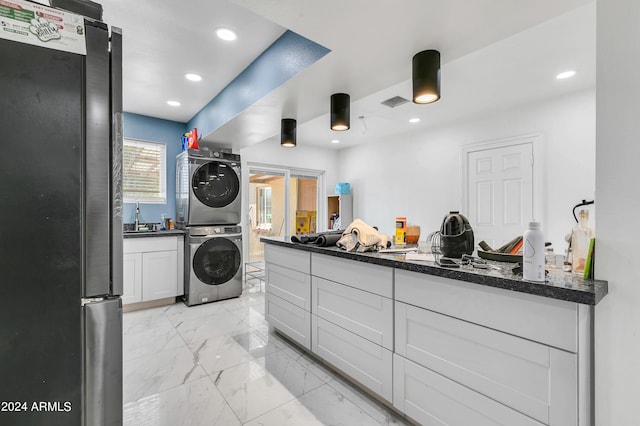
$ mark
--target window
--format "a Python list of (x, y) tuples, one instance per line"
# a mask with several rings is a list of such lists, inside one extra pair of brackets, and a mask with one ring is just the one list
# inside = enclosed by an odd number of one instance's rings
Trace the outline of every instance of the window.
[(259, 217), (258, 226), (263, 229), (271, 229), (271, 221), (272, 217), (271, 208), (271, 195), (272, 187), (259, 187), (258, 190), (258, 207)]
[(166, 145), (161, 143), (124, 139), (123, 148), (123, 197), (125, 203), (141, 202), (162, 204), (166, 203)]

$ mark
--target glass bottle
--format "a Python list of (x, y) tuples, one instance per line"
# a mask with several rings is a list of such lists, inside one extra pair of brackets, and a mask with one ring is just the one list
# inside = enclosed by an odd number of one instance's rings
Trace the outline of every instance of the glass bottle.
[(593, 231), (588, 226), (589, 211), (584, 209), (579, 211), (579, 222), (572, 232), (571, 244), (572, 260), (572, 272), (580, 273), (584, 272), (589, 249), (590, 242), (593, 237)]

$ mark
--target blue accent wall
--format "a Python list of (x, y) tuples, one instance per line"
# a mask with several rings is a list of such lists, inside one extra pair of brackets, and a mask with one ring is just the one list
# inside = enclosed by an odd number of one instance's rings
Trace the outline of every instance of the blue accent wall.
[[(152, 204), (140, 203), (140, 217), (145, 222), (160, 222), (162, 214), (175, 220), (176, 214), (176, 205), (175, 201), (176, 187), (175, 175), (176, 171), (176, 157), (181, 151), (181, 137), (187, 130), (187, 124), (124, 112), (123, 131), (125, 138), (164, 143), (166, 144), (166, 196), (167, 200), (166, 204)], [(135, 215), (135, 203), (124, 203), (123, 219), (124, 223), (133, 223)]]
[(200, 136), (205, 137), (227, 122), (270, 92), (281, 85), (301, 71), (305, 69), (331, 51), (315, 42), (288, 30), (259, 56), (240, 74), (189, 121), (187, 128), (197, 128)]

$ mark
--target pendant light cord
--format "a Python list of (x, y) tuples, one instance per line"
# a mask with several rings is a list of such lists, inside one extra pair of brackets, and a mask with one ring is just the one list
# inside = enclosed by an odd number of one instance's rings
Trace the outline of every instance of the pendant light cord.
[(365, 135), (367, 131), (367, 127), (366, 125), (365, 118), (366, 117), (362, 116), (357, 117), (362, 121), (363, 125), (363, 129), (364, 127), (362, 134)]

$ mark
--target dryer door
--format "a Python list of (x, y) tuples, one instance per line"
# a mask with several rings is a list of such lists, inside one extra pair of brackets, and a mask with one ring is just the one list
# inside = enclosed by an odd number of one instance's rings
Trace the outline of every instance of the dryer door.
[(216, 285), (224, 284), (230, 280), (237, 274), (241, 267), (241, 253), (237, 245), (227, 238), (212, 238), (203, 243), (196, 251), (193, 258), (193, 271), (199, 280), (205, 284)]
[(207, 206), (215, 208), (225, 207), (234, 201), (238, 196), (240, 188), (240, 183), (237, 174), (231, 166), (223, 162), (215, 161), (210, 161), (200, 166), (193, 175), (192, 180), (192, 186), (194, 194), (198, 200)]

